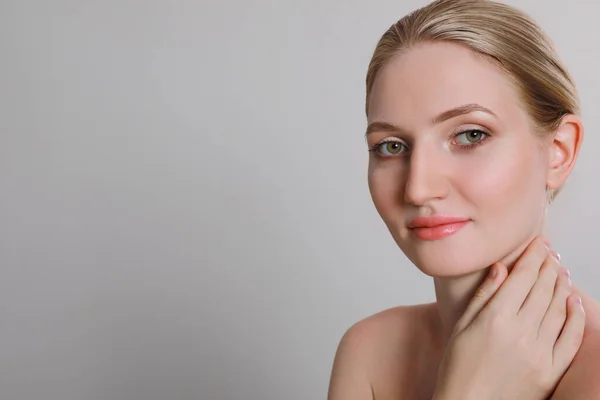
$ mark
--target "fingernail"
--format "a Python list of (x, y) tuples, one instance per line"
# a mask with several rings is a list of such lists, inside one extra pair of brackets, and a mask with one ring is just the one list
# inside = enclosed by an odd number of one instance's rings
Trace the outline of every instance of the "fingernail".
[(497, 271), (497, 267), (493, 266), (492, 265), (489, 276), (493, 279), (497, 276), (498, 272)]
[(553, 250), (552, 253), (553, 257), (559, 262), (561, 261), (561, 257), (559, 253)]
[(578, 301), (576, 302), (580, 305), (582, 305), (582, 301), (581, 297), (578, 296), (576, 301)]

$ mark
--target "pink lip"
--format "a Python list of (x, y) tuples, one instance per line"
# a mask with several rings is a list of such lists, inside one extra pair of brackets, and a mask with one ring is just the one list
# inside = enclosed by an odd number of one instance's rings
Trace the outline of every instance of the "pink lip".
[(471, 220), (463, 218), (448, 216), (435, 216), (433, 217), (417, 217), (409, 222), (408, 227), (415, 235), (418, 238), (422, 240), (437, 240), (451, 235), (457, 232)]

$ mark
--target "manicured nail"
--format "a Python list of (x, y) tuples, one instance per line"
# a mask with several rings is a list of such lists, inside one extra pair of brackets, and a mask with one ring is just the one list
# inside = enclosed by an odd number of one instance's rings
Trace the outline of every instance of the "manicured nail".
[(576, 302), (580, 305), (582, 305), (582, 301), (581, 297), (578, 296), (576, 301), (578, 301)]
[(561, 257), (559, 253), (553, 250), (551, 251), (553, 252), (551, 252), (554, 258), (559, 262), (561, 261)]

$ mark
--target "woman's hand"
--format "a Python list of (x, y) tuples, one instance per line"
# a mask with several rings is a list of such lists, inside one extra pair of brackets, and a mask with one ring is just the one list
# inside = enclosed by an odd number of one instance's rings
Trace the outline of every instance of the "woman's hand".
[(525, 400), (545, 399), (550, 396), (574, 358), (582, 342), (585, 322), (584, 310), (577, 296), (571, 294), (571, 285), (567, 270), (559, 265), (556, 254), (546, 246), (541, 238), (536, 238), (530, 244), (509, 275), (505, 266), (499, 263), (494, 264), (490, 270), (490, 274), (478, 290), (455, 327), (440, 366), (434, 399), (439, 400), (469, 399), (484, 400), (498, 399)]

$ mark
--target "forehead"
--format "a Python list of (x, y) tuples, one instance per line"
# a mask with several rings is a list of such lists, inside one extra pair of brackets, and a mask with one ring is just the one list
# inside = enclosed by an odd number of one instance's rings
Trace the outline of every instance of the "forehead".
[(394, 57), (380, 70), (372, 88), (369, 107), (369, 120), (384, 120), (391, 122), (416, 124), (430, 120), (434, 116), (446, 110), (466, 104), (477, 103), (492, 110), (500, 118), (516, 118), (520, 120), (527, 117), (518, 93), (509, 77), (493, 62), (461, 45), (445, 42), (420, 44)]

